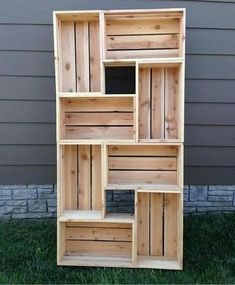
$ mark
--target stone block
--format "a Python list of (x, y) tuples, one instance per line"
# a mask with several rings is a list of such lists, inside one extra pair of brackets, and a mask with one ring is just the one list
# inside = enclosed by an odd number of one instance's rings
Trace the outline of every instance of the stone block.
[(1, 196), (11, 196), (12, 194), (12, 190), (10, 189), (0, 189), (0, 198), (1, 200)]
[(207, 185), (191, 185), (190, 188), (189, 200), (192, 201), (206, 201), (207, 199)]
[(13, 199), (23, 199), (21, 200), (30, 199), (35, 199), (37, 198), (37, 194), (35, 189), (14, 189), (13, 192)]
[(47, 201), (48, 207), (56, 207), (57, 205), (57, 200), (55, 199), (48, 199)]
[(29, 212), (35, 213), (42, 212), (46, 212), (46, 201), (44, 200), (31, 200), (33, 201), (28, 201), (28, 208)]
[(222, 201), (229, 201), (227, 202), (233, 201), (233, 195), (227, 196), (229, 195), (225, 196), (221, 196), (223, 195), (217, 196), (212, 196), (212, 195), (208, 197), (208, 201), (219, 201), (217, 202)]
[(54, 218), (56, 217), (56, 213), (23, 213), (21, 214), (12, 214), (12, 218), (15, 219), (25, 219), (29, 218), (30, 219), (47, 218)]

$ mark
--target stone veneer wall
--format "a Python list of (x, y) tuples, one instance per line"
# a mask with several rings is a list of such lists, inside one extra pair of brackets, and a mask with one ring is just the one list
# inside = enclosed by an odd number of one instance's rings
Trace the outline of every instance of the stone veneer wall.
[[(52, 218), (56, 217), (56, 185), (0, 185), (0, 218)], [(212, 185), (192, 185), (184, 187), (184, 214), (200, 214), (211, 213), (230, 212), (235, 211), (235, 185), (230, 186)], [(109, 191), (106, 198), (107, 202), (107, 210), (114, 212), (133, 212), (134, 196), (132, 191), (128, 190), (126, 191)]]

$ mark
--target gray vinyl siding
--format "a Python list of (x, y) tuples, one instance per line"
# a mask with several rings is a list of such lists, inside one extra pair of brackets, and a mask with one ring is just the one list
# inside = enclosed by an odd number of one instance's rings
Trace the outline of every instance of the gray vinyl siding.
[(187, 11), (186, 65), (185, 156), (185, 184), (234, 184), (235, 176), (235, 9), (235, 1), (186, 1), (120, 0), (113, 1), (107, 0), (50, 0), (46, 1), (36, 0), (0, 0), (0, 184), (39, 184), (56, 182), (55, 111), (52, 11), (57, 10), (145, 8), (185, 7)]

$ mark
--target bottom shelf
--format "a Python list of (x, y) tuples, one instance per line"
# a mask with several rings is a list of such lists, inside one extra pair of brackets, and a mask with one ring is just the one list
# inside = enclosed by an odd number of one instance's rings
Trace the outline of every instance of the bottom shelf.
[(137, 261), (137, 267), (140, 268), (154, 268), (159, 269), (178, 270), (182, 270), (182, 266), (181, 265), (177, 260), (173, 259), (168, 259), (163, 257), (145, 256), (138, 256)]

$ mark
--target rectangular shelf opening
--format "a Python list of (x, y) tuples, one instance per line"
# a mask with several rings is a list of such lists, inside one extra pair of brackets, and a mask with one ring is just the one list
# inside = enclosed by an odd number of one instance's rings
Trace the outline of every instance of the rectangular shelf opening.
[(181, 258), (180, 251), (180, 245), (182, 236), (181, 205), (180, 196), (179, 194), (165, 193), (137, 193), (137, 266), (141, 266), (154, 267), (156, 262), (160, 263), (167, 268), (167, 262), (172, 262), (176, 268), (173, 269), (180, 269)]
[(131, 17), (126, 13), (118, 12), (120, 13), (109, 13), (105, 14), (105, 27), (106, 59), (116, 59), (139, 58), (173, 57), (180, 56), (182, 53), (181, 47), (184, 40), (182, 36), (181, 29), (183, 18), (183, 13), (181, 10), (170, 15), (166, 12), (154, 12), (147, 13), (143, 11), (141, 12), (136, 11), (135, 13), (132, 13)]
[(59, 34), (58, 39), (58, 50), (59, 92), (98, 92), (101, 90), (100, 75), (100, 34), (99, 13), (82, 13), (74, 16), (70, 15), (65, 16), (61, 15), (58, 18), (58, 30)]
[(183, 141), (183, 112), (181, 107), (184, 99), (182, 92), (182, 64), (171, 64), (167, 65), (161, 64), (140, 64), (139, 67), (139, 141), (169, 140), (168, 141), (174, 140)]
[(85, 218), (89, 219), (102, 218), (101, 213), (103, 205), (101, 173), (102, 169), (101, 156), (101, 145), (62, 145), (59, 147), (60, 155), (59, 153), (60, 165), (60, 205), (61, 212), (65, 218)]
[(61, 139), (72, 139), (83, 140), (93, 139), (108, 140), (123, 139), (130, 140), (134, 139), (134, 116), (133, 112), (134, 104), (134, 97), (120, 97), (122, 96), (108, 97), (103, 97), (97, 98), (74, 98), (68, 99), (66, 98), (60, 99), (61, 116), (60, 121), (61, 121), (60, 136)]
[(61, 255), (61, 260), (59, 261), (63, 266), (63, 262), (74, 260), (74, 262), (91, 266), (93, 262), (96, 264), (100, 261), (102, 267), (103, 263), (111, 265), (113, 263), (115, 267), (124, 265), (128, 266), (132, 266), (132, 254), (133, 232), (132, 223), (113, 223), (102, 221), (98, 222), (63, 222), (59, 224), (61, 235), (63, 237), (59, 242), (64, 244), (64, 249)]
[[(130, 144), (126, 145), (108, 145), (108, 180), (106, 185), (109, 189), (113, 186), (117, 189), (120, 187), (126, 187), (126, 189), (149, 189), (147, 187), (159, 189), (162, 185), (174, 187), (181, 186), (181, 181), (179, 181), (179, 172), (181, 168), (179, 164), (179, 160), (181, 156), (180, 146), (168, 145), (155, 145), (151, 144), (147, 145)], [(114, 186), (117, 185), (117, 188)]]
[(113, 190), (109, 189), (108, 191), (105, 191), (106, 203), (106, 212), (109, 213), (126, 213), (131, 215), (129, 216), (134, 216), (135, 191), (126, 189), (124, 190)]

